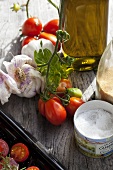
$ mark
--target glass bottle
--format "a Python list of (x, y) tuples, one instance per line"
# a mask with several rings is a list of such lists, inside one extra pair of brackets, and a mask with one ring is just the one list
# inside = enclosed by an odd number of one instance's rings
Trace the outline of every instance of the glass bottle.
[(107, 37), (108, 17), (108, 10), (109, 0), (61, 0), (61, 3), (63, 3), (63, 14), (62, 21), (64, 30), (66, 30), (70, 35), (70, 39), (66, 42), (63, 45), (63, 49), (66, 54), (75, 58), (73, 66), (75, 70), (79, 71), (96, 70), (98, 66), (99, 61), (103, 52), (105, 49), (107, 42)]

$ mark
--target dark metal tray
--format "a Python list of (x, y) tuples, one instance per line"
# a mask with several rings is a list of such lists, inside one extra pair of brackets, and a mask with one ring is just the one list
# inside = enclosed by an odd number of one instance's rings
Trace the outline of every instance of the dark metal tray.
[(19, 164), (20, 169), (21, 168), (26, 167), (26, 168), (32, 165), (38, 166), (40, 169), (41, 170), (66, 170), (66, 168), (50, 153), (46, 149), (43, 145), (27, 131), (17, 122), (10, 116), (6, 115), (3, 111), (0, 110), (0, 138), (4, 139), (8, 144), (10, 148), (13, 144), (20, 142), (21, 142), (27, 145), (29, 149), (30, 153), (30, 155), (28, 159), (23, 163)]

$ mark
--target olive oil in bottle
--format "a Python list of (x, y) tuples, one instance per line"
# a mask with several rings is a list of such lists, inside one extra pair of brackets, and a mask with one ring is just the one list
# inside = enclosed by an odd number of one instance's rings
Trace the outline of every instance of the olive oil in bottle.
[(96, 70), (98, 66), (99, 61), (104, 50), (105, 50), (107, 39), (107, 35), (108, 15), (108, 8), (109, 0), (66, 0), (62, 1), (60, 2), (63, 3), (63, 15), (62, 19), (63, 23), (63, 27), (70, 35), (70, 39), (63, 44), (63, 49), (66, 54), (70, 56), (75, 58), (75, 60), (73, 66), (75, 70), (79, 71)]

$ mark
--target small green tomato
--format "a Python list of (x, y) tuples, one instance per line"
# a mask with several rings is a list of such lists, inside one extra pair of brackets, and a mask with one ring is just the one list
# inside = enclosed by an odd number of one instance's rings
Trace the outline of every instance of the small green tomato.
[(12, 11), (18, 12), (21, 8), (22, 7), (18, 4), (20, 3), (14, 3), (12, 7), (11, 6)]
[(80, 89), (76, 88), (67, 88), (67, 91), (70, 96), (70, 97), (74, 97), (81, 98), (82, 96), (82, 91)]

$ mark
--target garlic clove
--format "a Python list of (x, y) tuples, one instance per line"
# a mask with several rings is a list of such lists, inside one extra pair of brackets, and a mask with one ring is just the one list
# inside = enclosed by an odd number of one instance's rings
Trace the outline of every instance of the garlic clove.
[(22, 55), (18, 55), (14, 56), (12, 60), (11, 59), (11, 64), (12, 62), (14, 65), (14, 62), (16, 67), (21, 67), (23, 64), (28, 63), (26, 64), (31, 64), (32, 63), (32, 59), (28, 56), (23, 54)]
[(0, 71), (0, 100), (3, 105), (4, 103), (8, 102), (8, 98), (10, 97), (11, 93), (18, 94), (20, 93), (20, 91), (17, 87), (17, 85), (15, 81), (7, 74), (1, 70)]

